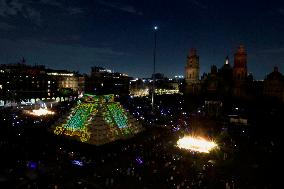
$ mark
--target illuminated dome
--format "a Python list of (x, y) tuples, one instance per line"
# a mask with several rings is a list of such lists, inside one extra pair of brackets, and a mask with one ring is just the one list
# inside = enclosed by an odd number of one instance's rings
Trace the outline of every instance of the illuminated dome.
[(131, 137), (136, 134), (142, 131), (142, 127), (137, 120), (132, 117), (119, 103), (114, 101), (114, 95), (85, 95), (81, 103), (80, 100), (77, 105), (71, 109), (70, 113), (59, 120), (55, 125), (53, 130), (55, 134), (68, 136), (73, 138), (90, 144), (99, 145), (111, 142), (120, 139), (125, 139)]

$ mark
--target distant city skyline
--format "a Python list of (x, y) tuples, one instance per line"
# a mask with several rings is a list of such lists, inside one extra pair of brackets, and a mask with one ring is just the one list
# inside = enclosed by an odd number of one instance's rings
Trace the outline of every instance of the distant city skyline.
[(284, 73), (284, 38), (283, 34), (284, 28), (284, 1), (263, 2), (254, 0), (248, 1), (242, 0), (235, 2), (221, 0), (217, 3), (209, 0), (182, 0), (177, 3), (168, 0), (140, 1), (123, 0), (119, 1), (111, 0), (84, 0), (79, 2), (75, 0), (64, 1), (60, 0), (40, 0), (36, 1), (14, 0), (7, 1), (3, 0), (0, 4), (0, 64), (15, 63), (25, 57), (27, 63), (44, 65), (49, 68), (73, 70), (89, 74), (92, 66), (101, 66), (119, 72), (126, 73), (134, 77), (150, 77), (152, 73), (154, 36), (152, 27), (157, 24), (159, 28), (157, 39), (157, 53), (156, 72), (163, 73), (170, 78), (176, 75), (184, 75), (184, 69), (186, 62), (186, 57), (190, 48), (196, 48), (200, 59), (200, 74), (210, 72), (210, 68), (213, 64), (220, 68), (225, 62), (225, 57), (229, 56), (229, 62), (233, 67), (233, 55), (240, 44), (244, 44), (248, 55), (248, 73), (252, 73), (255, 79), (262, 79), (273, 70), (274, 66), (278, 66), (280, 72)]

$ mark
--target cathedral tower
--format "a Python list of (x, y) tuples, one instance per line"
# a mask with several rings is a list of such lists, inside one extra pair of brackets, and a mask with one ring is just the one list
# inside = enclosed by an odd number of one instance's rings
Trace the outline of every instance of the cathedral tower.
[(185, 78), (186, 84), (190, 84), (197, 83), (199, 80), (199, 55), (198, 57), (196, 49), (191, 49), (187, 57), (187, 63), (185, 67)]
[(243, 45), (240, 45), (238, 48), (238, 49), (234, 56), (234, 60), (233, 75), (234, 80), (238, 81), (242, 81), (246, 79), (247, 75), (247, 54)]
[(248, 96), (248, 87), (249, 89), (247, 78), (247, 54), (243, 45), (240, 45), (236, 52), (234, 56), (233, 77), (234, 83), (233, 91), (233, 95), (236, 97), (247, 98)]

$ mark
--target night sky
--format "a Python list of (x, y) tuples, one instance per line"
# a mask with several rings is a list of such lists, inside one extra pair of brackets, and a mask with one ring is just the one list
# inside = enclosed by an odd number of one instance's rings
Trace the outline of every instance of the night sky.
[(210, 67), (213, 63), (219, 67), (224, 63), (226, 55), (230, 57), (230, 64), (233, 64), (233, 54), (240, 43), (244, 44), (248, 53), (248, 70), (253, 73), (255, 79), (263, 79), (266, 74), (272, 71), (274, 66), (278, 66), (280, 71), (284, 72), (284, 2), (271, 0), (240, 0), (236, 1), (220, 0), (105, 0), (0, 0), (0, 63), (16, 63), (24, 56), (28, 64), (43, 64), (50, 68), (74, 70), (83, 73), (90, 73), (90, 66), (101, 66), (137, 77), (148, 77), (152, 74), (154, 34), (153, 36), (153, 27), (156, 23), (159, 27), (157, 43), (157, 72), (163, 73), (169, 77), (183, 74), (188, 50), (193, 47), (197, 49), (200, 59), (201, 74), (210, 71)]

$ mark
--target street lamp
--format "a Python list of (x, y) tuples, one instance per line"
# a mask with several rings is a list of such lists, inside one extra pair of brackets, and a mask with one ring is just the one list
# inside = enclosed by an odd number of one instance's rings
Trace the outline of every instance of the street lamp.
[(155, 77), (156, 61), (156, 46), (157, 36), (158, 26), (154, 26), (154, 43), (153, 58), (153, 80), (152, 95), (152, 112), (154, 112), (154, 103), (155, 87)]

